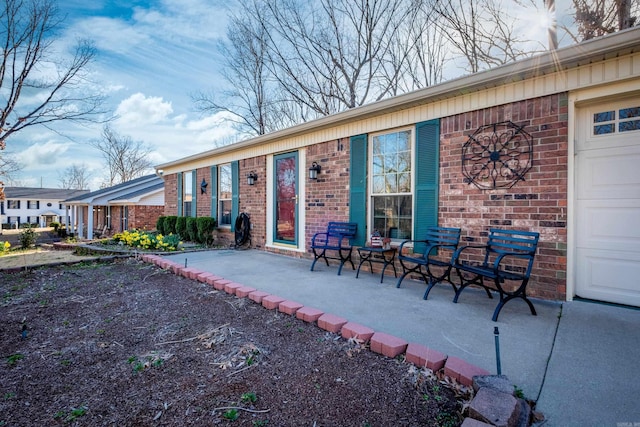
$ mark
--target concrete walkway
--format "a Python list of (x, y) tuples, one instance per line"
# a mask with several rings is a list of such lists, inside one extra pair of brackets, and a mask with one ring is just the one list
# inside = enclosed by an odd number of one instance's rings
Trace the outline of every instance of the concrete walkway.
[(166, 258), (278, 296), (343, 317), (349, 320), (465, 360), (492, 373), (497, 371), (494, 326), (499, 328), (501, 370), (529, 399), (538, 400), (538, 408), (546, 417), (545, 426), (627, 426), (640, 427), (640, 405), (636, 402), (640, 394), (638, 356), (640, 352), (640, 311), (583, 302), (562, 303), (534, 300), (538, 316), (532, 316), (524, 302), (515, 299), (504, 307), (497, 323), (490, 320), (498, 298), (489, 299), (483, 291), (465, 290), (457, 304), (452, 304), (453, 290), (446, 284), (437, 285), (431, 292), (428, 301), (422, 300), (425, 284), (406, 279), (399, 290), (395, 286), (396, 280), (388, 274), (380, 284), (380, 275), (362, 271), (358, 280), (350, 267), (345, 267), (341, 276), (337, 276), (337, 266), (318, 263), (314, 272), (309, 271), (311, 260), (287, 257), (256, 250), (239, 251), (217, 250), (170, 255)]

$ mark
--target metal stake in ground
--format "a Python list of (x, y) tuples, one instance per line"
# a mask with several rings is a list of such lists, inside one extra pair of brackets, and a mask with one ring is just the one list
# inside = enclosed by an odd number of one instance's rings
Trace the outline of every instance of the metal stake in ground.
[(494, 327), (494, 331), (495, 347), (496, 353), (497, 373), (499, 375), (501, 375), (501, 364), (500, 357), (499, 336), (499, 331), (498, 327)]

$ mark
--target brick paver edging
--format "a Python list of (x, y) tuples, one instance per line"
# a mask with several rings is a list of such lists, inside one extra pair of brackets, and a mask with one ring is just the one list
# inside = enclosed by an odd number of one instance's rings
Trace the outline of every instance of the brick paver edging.
[(268, 309), (275, 309), (309, 323), (316, 322), (318, 327), (332, 333), (340, 334), (345, 339), (358, 339), (364, 343), (368, 342), (372, 351), (392, 358), (404, 354), (407, 361), (421, 368), (425, 367), (434, 371), (444, 370), (444, 374), (463, 385), (471, 387), (473, 382), (473, 377), (477, 375), (491, 375), (488, 371), (467, 362), (459, 358), (447, 355), (417, 343), (410, 343), (398, 337), (381, 332), (377, 332), (372, 329), (336, 315), (323, 312), (315, 308), (304, 306), (299, 303), (246, 286), (194, 268), (184, 267), (166, 260), (159, 256), (142, 255), (143, 261), (157, 265), (161, 268), (169, 270), (178, 275), (213, 285), (216, 289), (233, 294), (240, 298), (247, 298)]

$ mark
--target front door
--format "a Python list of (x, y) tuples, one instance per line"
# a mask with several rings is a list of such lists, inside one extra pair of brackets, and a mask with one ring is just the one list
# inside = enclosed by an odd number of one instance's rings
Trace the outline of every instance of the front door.
[(582, 297), (630, 305), (640, 306), (640, 228), (638, 224), (640, 217), (640, 174), (637, 169), (640, 162), (640, 102), (636, 98), (628, 100), (597, 105), (581, 108), (576, 153), (576, 211), (577, 223), (576, 246), (577, 265), (576, 272), (576, 294)]
[(298, 234), (297, 229), (298, 207), (298, 158), (297, 153), (289, 153), (280, 155), (274, 157), (274, 190), (275, 210), (274, 217), (275, 221), (274, 232), (274, 242), (297, 245)]

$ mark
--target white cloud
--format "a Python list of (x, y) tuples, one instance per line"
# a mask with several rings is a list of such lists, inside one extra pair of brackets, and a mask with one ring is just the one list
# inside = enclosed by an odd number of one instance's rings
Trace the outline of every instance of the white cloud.
[(36, 167), (44, 165), (52, 165), (61, 160), (61, 156), (68, 152), (71, 144), (51, 141), (48, 141), (43, 143), (36, 143), (23, 150), (16, 154), (18, 161), (27, 168), (32, 167)]
[(168, 119), (172, 112), (174, 111), (170, 102), (165, 102), (162, 97), (147, 97), (141, 93), (135, 93), (128, 98), (122, 101), (118, 106), (115, 113), (118, 118), (117, 121), (123, 124), (133, 124), (137, 125), (159, 123)]

